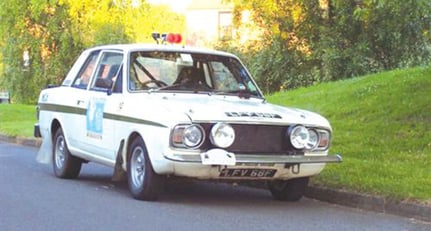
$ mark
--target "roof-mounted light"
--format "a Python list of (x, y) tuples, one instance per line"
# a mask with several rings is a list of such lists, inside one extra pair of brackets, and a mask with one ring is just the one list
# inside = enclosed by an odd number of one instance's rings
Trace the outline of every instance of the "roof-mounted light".
[(175, 44), (181, 43), (182, 39), (182, 38), (181, 34), (179, 34), (169, 33), (168, 35), (167, 33), (166, 41), (169, 43), (177, 43)]
[(158, 44), (163, 44), (167, 42), (173, 44), (178, 44), (182, 42), (182, 38), (181, 34), (171, 33), (164, 34), (156, 33), (152, 33), (152, 37), (157, 43)]
[(158, 45), (159, 41), (159, 40), (161, 37), (160, 33), (154, 33), (156, 32), (152, 33), (152, 37), (157, 43)]

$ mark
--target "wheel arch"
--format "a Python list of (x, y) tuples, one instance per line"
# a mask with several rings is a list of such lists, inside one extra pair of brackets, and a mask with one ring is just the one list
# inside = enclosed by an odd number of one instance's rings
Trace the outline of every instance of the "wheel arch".
[(142, 139), (147, 153), (149, 158), (149, 161), (153, 169), (157, 174), (164, 175), (168, 175), (174, 173), (174, 168), (173, 163), (165, 158), (163, 154), (166, 142), (163, 137), (167, 137), (164, 135), (160, 135), (160, 133), (156, 131), (137, 131), (133, 131), (127, 136), (124, 138), (126, 139), (123, 150), (122, 157), (124, 161), (123, 162), (122, 168), (127, 171), (127, 164), (130, 152), (131, 145), (134, 139), (138, 138)]
[(51, 136), (51, 140), (53, 140), (55, 135), (55, 132), (57, 129), (62, 127), (58, 119), (54, 119), (51, 124), (50, 130)]
[(145, 149), (148, 152), (146, 145), (146, 143), (142, 135), (139, 133), (135, 131), (134, 130), (127, 138), (126, 145), (125, 145), (123, 153), (122, 151), (123, 165), (123, 169), (127, 171), (127, 163), (129, 160), (130, 151), (131, 145), (133, 141), (134, 140), (138, 138), (142, 139), (144, 143)]
[(127, 167), (127, 166), (129, 159), (130, 152), (129, 151), (132, 143), (134, 139), (139, 138), (140, 138), (144, 141), (144, 145), (146, 146), (145, 142), (141, 135), (138, 132), (134, 131), (129, 136), (122, 140), (121, 140), (119, 148), (117, 153), (116, 158), (113, 177), (111, 178), (115, 181), (120, 181), (126, 177)]
[(125, 157), (128, 158), (130, 147), (133, 140), (137, 138), (141, 138), (144, 142), (145, 147), (146, 145), (145, 141), (142, 135), (135, 131), (133, 132), (129, 135), (129, 136), (127, 140), (126, 150), (126, 154)]

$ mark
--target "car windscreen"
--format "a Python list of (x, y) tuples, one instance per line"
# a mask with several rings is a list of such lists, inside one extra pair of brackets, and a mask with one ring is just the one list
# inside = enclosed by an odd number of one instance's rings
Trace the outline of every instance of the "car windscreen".
[(132, 52), (130, 57), (129, 76), (128, 86), (130, 91), (169, 91), (192, 92), (207, 92), (217, 94), (232, 94), (245, 93), (251, 96), (261, 97), (259, 90), (240, 61), (234, 57), (210, 54), (156, 51), (148, 52)]

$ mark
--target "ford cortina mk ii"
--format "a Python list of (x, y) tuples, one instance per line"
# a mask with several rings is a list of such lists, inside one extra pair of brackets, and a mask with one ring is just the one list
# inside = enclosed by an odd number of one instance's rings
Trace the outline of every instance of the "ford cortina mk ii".
[(100, 46), (85, 50), (77, 59), (60, 86), (47, 88), (41, 91), (38, 102), (38, 122), (35, 126), (35, 136), (42, 137), (42, 144), (37, 157), (39, 162), (52, 164), (55, 176), (62, 178), (78, 178), (83, 163), (93, 162), (112, 167), (114, 178), (127, 177), (129, 190), (134, 198), (142, 200), (156, 200), (168, 177), (181, 177), (222, 182), (249, 182), (256, 181), (264, 183), (276, 200), (298, 201), (302, 196), (310, 178), (322, 171), (326, 163), (341, 162), (341, 156), (328, 154), (332, 132), (330, 124), (324, 117), (308, 111), (269, 104), (245, 67), (236, 56), (224, 52), (162, 44), (126, 44)]

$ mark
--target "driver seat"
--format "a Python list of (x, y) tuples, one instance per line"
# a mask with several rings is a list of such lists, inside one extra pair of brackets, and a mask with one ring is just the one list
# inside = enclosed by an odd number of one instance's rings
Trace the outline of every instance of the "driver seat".
[(205, 76), (203, 70), (195, 67), (183, 67), (178, 75), (177, 79), (176, 80), (173, 84), (174, 85), (182, 85), (182, 86), (194, 88), (195, 87), (204, 86), (209, 88), (207, 84), (206, 85)]

